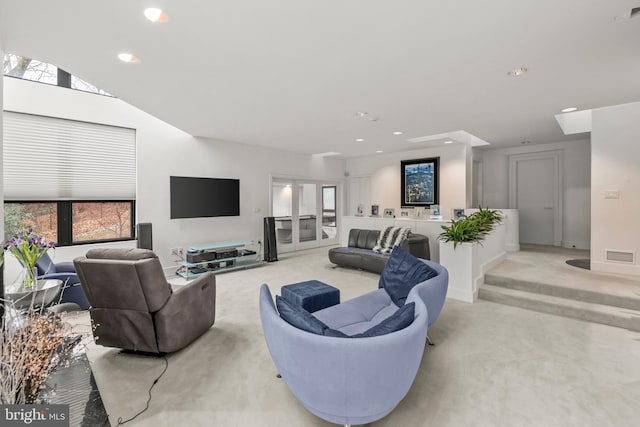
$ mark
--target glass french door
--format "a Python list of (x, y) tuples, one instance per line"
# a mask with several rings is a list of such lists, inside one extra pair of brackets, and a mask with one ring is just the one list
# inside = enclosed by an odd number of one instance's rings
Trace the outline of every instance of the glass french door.
[(272, 214), (275, 218), (276, 238), (279, 252), (284, 252), (336, 244), (338, 239), (337, 222), (337, 215), (338, 187), (337, 183), (275, 178), (272, 181)]

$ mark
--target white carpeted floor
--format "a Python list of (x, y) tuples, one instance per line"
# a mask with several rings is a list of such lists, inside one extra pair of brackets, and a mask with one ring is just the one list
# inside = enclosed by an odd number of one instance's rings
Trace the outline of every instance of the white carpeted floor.
[[(640, 417), (640, 334), (617, 328), (558, 317), (482, 301), (472, 304), (448, 300), (438, 321), (429, 332), (437, 346), (427, 348), (416, 380), (408, 395), (390, 415), (373, 424), (377, 426), (559, 426), (633, 426)], [(282, 285), (310, 279), (318, 279), (340, 288), (342, 301), (377, 288), (378, 275), (343, 268), (332, 269), (324, 248), (280, 256), (280, 261), (259, 268), (217, 275), (217, 322), (206, 334), (184, 350), (168, 356), (169, 368), (155, 387), (149, 409), (128, 424), (134, 426), (319, 426), (331, 425), (305, 411), (277, 376), (261, 332), (258, 308), (258, 291), (261, 283), (268, 283), (275, 294)], [(165, 359), (122, 354), (117, 350), (88, 344), (88, 356), (112, 426), (134, 415), (146, 406), (149, 386), (165, 367)], [(86, 313), (75, 320), (88, 325)], [(171, 283), (185, 283), (181, 278)]]

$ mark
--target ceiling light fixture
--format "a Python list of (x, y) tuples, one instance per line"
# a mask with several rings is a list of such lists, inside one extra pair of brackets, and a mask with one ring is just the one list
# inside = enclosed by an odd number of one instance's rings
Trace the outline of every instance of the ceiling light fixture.
[(118, 53), (118, 58), (122, 61), (128, 63), (134, 63), (139, 61), (137, 57), (130, 53), (120, 53), (119, 55)]
[(508, 72), (507, 74), (511, 76), (517, 77), (522, 75), (528, 71), (528, 68), (524, 67), (519, 67), (521, 68), (516, 68)]
[(360, 112), (356, 112), (356, 116), (361, 117), (365, 117), (369, 114), (366, 112), (358, 111)]
[(354, 140), (357, 142), (362, 142), (366, 141), (362, 138), (358, 138)]
[(443, 142), (445, 143), (443, 144), (450, 144), (454, 142), (452, 140), (448, 140)]
[(161, 9), (157, 8), (148, 8), (144, 10), (144, 14), (146, 18), (152, 22), (156, 22), (163, 23), (168, 21), (168, 15), (164, 13)]
[(377, 150), (376, 153), (378, 154), (383, 153), (383, 150)]
[(394, 130), (393, 135), (401, 135), (404, 133), (401, 131), (395, 131)]
[(576, 107), (569, 107), (561, 110), (562, 113), (566, 113), (576, 111), (579, 109)]
[(531, 144), (531, 141), (529, 140), (524, 140), (520, 142), (523, 145), (527, 145)]

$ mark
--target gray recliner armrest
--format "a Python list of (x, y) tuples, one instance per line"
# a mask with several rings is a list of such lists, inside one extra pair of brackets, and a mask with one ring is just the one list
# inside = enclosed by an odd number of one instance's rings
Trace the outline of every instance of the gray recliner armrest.
[(188, 283), (173, 293), (165, 305), (154, 315), (159, 352), (173, 352), (185, 346), (197, 338), (214, 324), (215, 318), (216, 284), (214, 273), (208, 272)]

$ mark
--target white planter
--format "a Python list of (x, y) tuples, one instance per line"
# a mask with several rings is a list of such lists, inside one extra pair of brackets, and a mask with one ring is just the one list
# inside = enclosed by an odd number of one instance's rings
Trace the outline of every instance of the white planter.
[(480, 243), (466, 243), (458, 244), (455, 249), (452, 242), (440, 242), (440, 263), (449, 271), (449, 281), (447, 298), (473, 303), (477, 298), (479, 286), (483, 283), (485, 272), (503, 260), (506, 256), (505, 246), (506, 242), (506, 224), (501, 224)]

